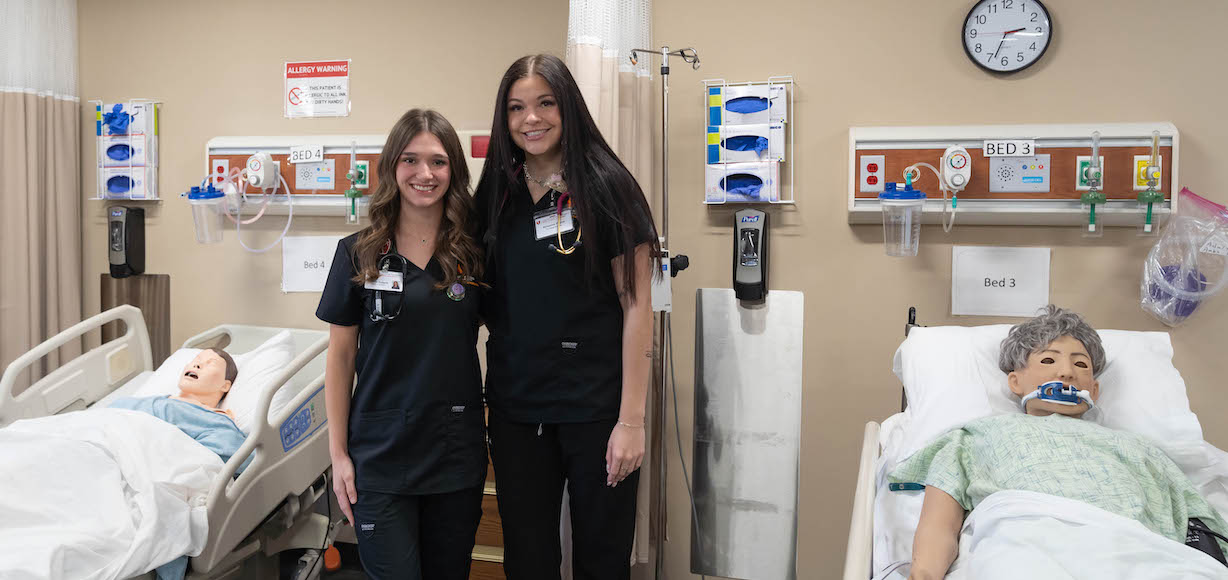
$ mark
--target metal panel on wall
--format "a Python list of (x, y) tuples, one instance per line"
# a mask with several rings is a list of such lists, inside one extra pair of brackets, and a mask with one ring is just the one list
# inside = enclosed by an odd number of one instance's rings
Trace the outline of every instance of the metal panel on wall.
[(740, 304), (731, 289), (698, 289), (697, 294), (695, 420), (694, 433), (694, 495), (699, 534), (692, 534), (691, 567), (692, 573), (755, 580), (795, 580), (802, 380), (804, 301), (802, 292), (771, 290), (762, 304)]

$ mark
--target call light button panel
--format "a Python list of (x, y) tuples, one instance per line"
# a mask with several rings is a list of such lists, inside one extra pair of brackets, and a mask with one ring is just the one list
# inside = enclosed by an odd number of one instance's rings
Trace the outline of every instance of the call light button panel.
[(1044, 192), (1051, 192), (1051, 177), (1050, 154), (1045, 154), (1028, 157), (990, 157), (989, 191), (996, 193)]

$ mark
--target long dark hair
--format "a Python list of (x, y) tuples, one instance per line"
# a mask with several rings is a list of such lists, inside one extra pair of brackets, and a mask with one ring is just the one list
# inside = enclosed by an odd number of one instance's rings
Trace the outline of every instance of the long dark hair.
[[(508, 125), (507, 101), (510, 88), (518, 80), (536, 73), (550, 86), (558, 106), (562, 125), (563, 176), (569, 188), (582, 231), (595, 233), (608, 231), (628, 254), (623, 261), (622, 282), (631, 299), (635, 299), (635, 259), (636, 231), (645, 221), (652, 230), (650, 244), (654, 258), (660, 254), (660, 245), (647, 201), (640, 186), (606, 142), (592, 118), (578, 86), (565, 64), (554, 55), (540, 54), (521, 57), (506, 70), (498, 89), (487, 157), (478, 186), (479, 196), (485, 196), (487, 207), (478, 209), (486, 233), (484, 241), (490, 256), (497, 241), (495, 234), (508, 193), (518, 182), (518, 175), (525, 160), (525, 152), (512, 141)], [(586, 267), (590, 280), (598, 267), (598, 251), (586, 251)], [(607, 231), (599, 227), (599, 222), (613, 224)]]
[(395, 237), (401, 206), (401, 195), (396, 179), (396, 167), (402, 153), (412, 139), (421, 133), (430, 133), (439, 139), (448, 157), (450, 173), (450, 185), (444, 196), (445, 207), (437, 237), (434, 256), (442, 266), (444, 279), (436, 286), (443, 289), (457, 282), (459, 265), (465, 275), (480, 277), (483, 264), (479, 247), (473, 238), (470, 222), (474, 209), (469, 189), (470, 177), (468, 167), (458, 135), (450, 123), (437, 111), (426, 109), (412, 109), (404, 114), (390, 131), (379, 158), (377, 167), (378, 183), (370, 199), (369, 215), (371, 224), (363, 230), (354, 246), (354, 260), (358, 272), (353, 281), (363, 283), (378, 278), (377, 262), (384, 245)]

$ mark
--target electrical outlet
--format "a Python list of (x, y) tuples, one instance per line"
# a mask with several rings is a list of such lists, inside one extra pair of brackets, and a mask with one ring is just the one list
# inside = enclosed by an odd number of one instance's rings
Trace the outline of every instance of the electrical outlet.
[(369, 166), (371, 162), (363, 160), (358, 160), (355, 164), (355, 169), (359, 172), (354, 184), (357, 189), (368, 189), (370, 181), (369, 179), (370, 173)]
[[(1087, 191), (1091, 189), (1087, 179), (1086, 170), (1091, 166), (1091, 156), (1086, 156), (1082, 155), (1077, 157), (1076, 191)], [(1106, 168), (1104, 157), (1100, 155), (1099, 160), (1100, 171), (1099, 188), (1103, 191), (1105, 182)]]
[(885, 155), (862, 155), (860, 158), (859, 181), (859, 192), (884, 192), (885, 160)]
[[(1134, 184), (1133, 190), (1138, 191), (1143, 191), (1148, 189), (1148, 181), (1146, 171), (1151, 159), (1150, 155), (1135, 155), (1133, 164)], [(1163, 158), (1161, 154), (1159, 157), (1159, 165), (1156, 176), (1157, 182), (1163, 177), (1160, 172), (1163, 165)], [(1159, 182), (1156, 189), (1160, 188)]]
[(211, 172), (210, 177), (211, 183), (215, 186), (219, 186), (225, 179), (229, 172), (229, 160), (222, 158), (210, 159), (210, 168)]

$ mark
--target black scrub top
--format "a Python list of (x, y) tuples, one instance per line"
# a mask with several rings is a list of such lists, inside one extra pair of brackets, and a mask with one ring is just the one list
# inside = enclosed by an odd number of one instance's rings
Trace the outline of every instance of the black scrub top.
[[(571, 255), (563, 255), (550, 248), (558, 243), (554, 234), (537, 241), (533, 214), (554, 208), (559, 193), (549, 191), (535, 205), (522, 178), (511, 188), (498, 225), (493, 246), (488, 248), (488, 278), (492, 285), (484, 299), (483, 310), (488, 330), (486, 392), (491, 413), (510, 421), (525, 423), (574, 423), (617, 419), (621, 405), (623, 311), (617, 295), (610, 260), (635, 249), (622, 247), (611, 219), (598, 220), (598, 232), (580, 231), (582, 243)], [(650, 241), (654, 234), (650, 215), (641, 213), (632, 225), (636, 245)], [(575, 229), (562, 235), (565, 249), (575, 242), (580, 220), (573, 218)], [(594, 272), (586, 272), (585, 264), (587, 252), (599, 252)], [(488, 207), (481, 193), (476, 201), (478, 208)]]
[(349, 453), (355, 467), (358, 490), (405, 494), (429, 494), (444, 493), (481, 485), (486, 475), (486, 452), (480, 369), (476, 350), (481, 294), (478, 287), (468, 284), (463, 299), (456, 302), (434, 286), (444, 277), (439, 262), (432, 257), (425, 271), (407, 260), (403, 293), (383, 291), (383, 313), (400, 311), (394, 320), (371, 321), (375, 292), (351, 280), (357, 272), (351, 255), (358, 233), (340, 240), (316, 315), (325, 322), (346, 326), (359, 325), (359, 346), (355, 363), (357, 381), (352, 397), (347, 438)]

